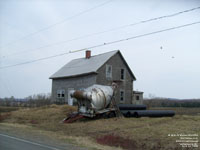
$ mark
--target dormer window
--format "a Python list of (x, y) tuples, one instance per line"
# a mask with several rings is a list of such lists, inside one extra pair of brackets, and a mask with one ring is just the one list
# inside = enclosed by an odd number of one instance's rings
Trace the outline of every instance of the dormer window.
[(111, 79), (112, 77), (112, 66), (110, 65), (106, 65), (106, 77), (107, 79)]

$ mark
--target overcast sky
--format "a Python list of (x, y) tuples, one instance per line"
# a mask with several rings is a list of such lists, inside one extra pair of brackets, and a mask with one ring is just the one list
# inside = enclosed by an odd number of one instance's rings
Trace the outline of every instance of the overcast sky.
[[(66, 52), (76, 50), (131, 37), (153, 32), (182, 25), (200, 21), (200, 9), (174, 16), (132, 26), (128, 26), (112, 31), (99, 34), (94, 34), (127, 25), (133, 24), (141, 21), (172, 14), (200, 6), (200, 0), (0, 0), (0, 67), (21, 63), (55, 55)], [(159, 97), (182, 98), (200, 98), (200, 24), (196, 24), (191, 26), (138, 38), (96, 48), (91, 48), (92, 55), (98, 54), (114, 50), (120, 50), (137, 79), (134, 83), (134, 90), (143, 91), (145, 96), (153, 95)], [(22, 98), (34, 94), (51, 92), (51, 80), (48, 78), (61, 67), (73, 59), (83, 57), (85, 52), (83, 51), (45, 60), (7, 68), (0, 68), (0, 97), (8, 97), (12, 96)]]

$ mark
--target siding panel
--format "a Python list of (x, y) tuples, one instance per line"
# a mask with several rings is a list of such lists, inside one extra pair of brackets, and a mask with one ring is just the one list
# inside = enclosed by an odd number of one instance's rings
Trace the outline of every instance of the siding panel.
[[(76, 78), (72, 78), (54, 79), (52, 81), (52, 101), (55, 102), (64, 101), (62, 102), (67, 103), (68, 99), (68, 89), (70, 88), (74, 88), (74, 90), (78, 90), (89, 87), (90, 86), (96, 83), (96, 74), (94, 75), (91, 74), (91, 75), (75, 77)], [(57, 97), (57, 90), (61, 90), (59, 89), (64, 89), (65, 91), (65, 98), (63, 100), (58, 98)]]
[[(119, 86), (116, 93), (116, 99), (117, 103), (120, 103), (120, 89), (123, 89), (125, 92), (125, 99), (124, 103), (128, 104), (132, 103), (132, 99), (133, 83), (133, 78), (132, 78), (130, 73), (129, 73), (128, 69), (124, 63), (124, 62), (121, 58), (119, 54), (117, 52), (117, 54), (110, 58), (102, 67), (98, 69), (97, 84), (107, 85), (111, 85), (113, 81), (117, 82)], [(111, 65), (112, 67), (112, 79), (107, 79), (106, 76), (106, 65)], [(125, 79), (123, 80), (121, 80), (121, 69), (125, 69)]]

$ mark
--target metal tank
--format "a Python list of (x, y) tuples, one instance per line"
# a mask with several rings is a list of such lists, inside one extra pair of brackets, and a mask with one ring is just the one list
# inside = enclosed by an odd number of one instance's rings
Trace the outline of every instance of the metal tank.
[(96, 115), (98, 113), (104, 113), (105, 111), (109, 111), (108, 107), (111, 102), (112, 98), (114, 94), (115, 85), (111, 86), (107, 86), (95, 84), (94, 85), (87, 88), (83, 90), (78, 90), (74, 91), (71, 93), (71, 97), (76, 98), (78, 103), (78, 112), (86, 116), (92, 117)]

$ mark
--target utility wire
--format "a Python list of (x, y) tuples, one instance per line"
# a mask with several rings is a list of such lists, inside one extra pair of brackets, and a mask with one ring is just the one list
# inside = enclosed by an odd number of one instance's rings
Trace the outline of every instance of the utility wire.
[(0, 67), (0, 69), (1, 69), (17, 66), (31, 63), (39, 61), (53, 58), (65, 55), (72, 53), (74, 53), (90, 49), (93, 49), (98, 47), (102, 47), (104, 46), (113, 44), (126, 41), (134, 39), (143, 37), (151, 35), (160, 33), (168, 31), (177, 29), (198, 24), (200, 23), (200, 21), (196, 22), (191, 23), (178, 26), (165, 29), (152, 32), (148, 33), (135, 36), (123, 39), (113, 41), (97, 45), (81, 49), (77, 50), (70, 51), (63, 53), (55, 55), (49, 56), (50, 57), (45, 57), (38, 59), (37, 59), (30, 61), (25, 62), (12, 65), (4, 66)]
[(0, 48), (3, 48), (8, 46), (9, 45), (25, 39), (29, 37), (44, 31), (54, 27), (55, 26), (63, 23), (67, 21), (71, 20), (76, 17), (80, 16), (93, 10), (103, 6), (111, 2), (112, 1), (114, 0), (109, 0), (107, 1), (102, 3), (91, 8), (85, 10), (74, 15), (63, 20), (56, 23), (52, 24), (37, 31), (31, 33), (19, 39), (8, 43), (3, 46), (0, 46)]
[(190, 12), (195, 10), (200, 9), (200, 6), (190, 9), (178, 12), (173, 14), (167, 15), (162, 16), (154, 18), (147, 20), (141, 21), (137, 23), (131, 24), (129, 25), (136, 25), (141, 23), (145, 23), (151, 21), (153, 21), (165, 18), (172, 17), (185, 13)]
[(10, 56), (26, 53), (42, 49), (48, 47), (54, 46), (55, 45), (59, 45), (61, 44), (70, 42), (85, 38), (101, 34), (109, 32), (118, 30), (129, 27), (134, 26), (145, 23), (154, 21), (166, 18), (168, 18), (183, 14), (184, 13), (190, 12), (195, 10), (200, 9), (200, 7), (195, 7), (197, 8), (194, 8), (186, 10), (171, 14), (158, 17), (153, 18), (146, 20), (138, 21), (140, 22), (125, 25), (110, 29), (94, 33), (88, 34), (81, 36), (71, 39), (58, 42), (49, 44), (36, 48), (28, 50), (26, 50), (19, 52), (14, 53), (6, 55), (7, 56), (3, 56), (0, 58), (4, 58)]

